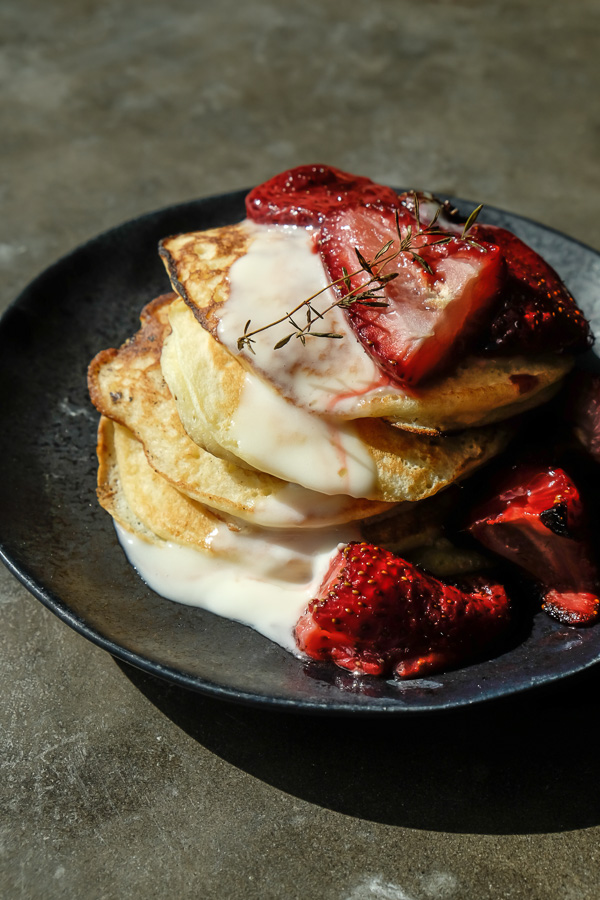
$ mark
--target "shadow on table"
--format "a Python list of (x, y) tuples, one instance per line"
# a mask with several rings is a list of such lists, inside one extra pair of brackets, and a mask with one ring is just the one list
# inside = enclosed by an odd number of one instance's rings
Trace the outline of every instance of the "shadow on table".
[(488, 834), (555, 832), (594, 826), (600, 823), (600, 782), (597, 775), (599, 742), (595, 728), (600, 667), (552, 687), (462, 711), (425, 716), (384, 719), (299, 716), (234, 705), (176, 687), (118, 661), (123, 672), (159, 710), (202, 745), (236, 767), (289, 794), (331, 810), (385, 824), (437, 831)]

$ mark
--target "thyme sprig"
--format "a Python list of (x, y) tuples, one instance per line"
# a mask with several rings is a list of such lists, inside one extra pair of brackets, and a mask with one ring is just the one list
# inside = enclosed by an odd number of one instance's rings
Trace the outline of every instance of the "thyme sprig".
[[(334, 339), (343, 339), (343, 334), (313, 330), (314, 325), (336, 307), (345, 309), (356, 304), (373, 308), (389, 306), (382, 292), (388, 283), (398, 276), (398, 272), (384, 272), (385, 268), (402, 254), (407, 253), (429, 274), (434, 275), (431, 266), (415, 249), (415, 239), (424, 236), (439, 236), (438, 240), (429, 242), (427, 246), (445, 244), (458, 237), (444, 231), (435, 225), (444, 207), (441, 203), (427, 226), (421, 224), (418, 194), (413, 191), (414, 211), (417, 224), (416, 230), (409, 224), (403, 236), (398, 211), (394, 212), (398, 246), (394, 249), (397, 240), (393, 239), (385, 243), (370, 260), (366, 259), (357, 247), (353, 248), (360, 268), (350, 273), (342, 266), (342, 277), (329, 283), (278, 319), (266, 325), (250, 330), (252, 319), (246, 322), (243, 333), (237, 340), (238, 352), (247, 347), (254, 355), (255, 336), (287, 321), (294, 329), (275, 344), (274, 349), (280, 349), (287, 345), (292, 338), (298, 338), (304, 347), (307, 337)], [(313, 303), (319, 296), (332, 288), (340, 287), (345, 286), (346, 293), (321, 311)], [(481, 204), (470, 215), (465, 223), (460, 239), (480, 248), (485, 249), (467, 235), (475, 222), (482, 208)], [(366, 282), (354, 288), (350, 280), (363, 271), (369, 276)], [(305, 309), (305, 324), (299, 324), (296, 318)]]

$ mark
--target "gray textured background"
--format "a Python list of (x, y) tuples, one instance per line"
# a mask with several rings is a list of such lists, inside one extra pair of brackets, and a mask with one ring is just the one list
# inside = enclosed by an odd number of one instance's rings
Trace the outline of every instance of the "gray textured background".
[[(590, 712), (599, 676), (507, 705), (429, 720), (391, 723), (298, 719), (228, 706), (183, 693), (125, 669), (57, 621), (2, 569), (0, 573), (2, 708), (0, 712), (0, 896), (30, 898), (186, 897), (327, 900), (414, 900), (508, 898), (586, 900), (599, 896), (597, 739), (590, 734)], [(0, 7), (0, 222), (1, 310), (47, 265), (86, 239), (143, 212), (192, 198), (254, 184), (293, 164), (323, 161), (382, 181), (447, 192), (527, 215), (600, 249), (598, 148), (600, 143), (598, 42), (600, 8), (596, 0), (561, 2), (494, 0), (372, 0), (368, 3), (307, 0), (303, 3), (178, 0), (166, 4), (137, 0), (5, 0)]]

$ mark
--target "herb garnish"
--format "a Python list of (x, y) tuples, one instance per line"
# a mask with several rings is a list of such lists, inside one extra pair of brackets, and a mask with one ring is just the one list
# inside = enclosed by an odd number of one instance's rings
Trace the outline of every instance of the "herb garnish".
[[(384, 269), (402, 253), (407, 253), (429, 274), (433, 274), (430, 264), (415, 250), (414, 241), (419, 236), (441, 236), (438, 240), (430, 242), (427, 246), (447, 243), (458, 237), (435, 226), (444, 205), (439, 205), (429, 225), (422, 227), (418, 195), (413, 191), (414, 210), (417, 226), (415, 230), (409, 224), (403, 237), (397, 210), (394, 214), (399, 246), (394, 250), (395, 239), (390, 240), (380, 248), (371, 260), (367, 260), (355, 246), (354, 250), (360, 268), (350, 273), (342, 266), (342, 277), (329, 283), (299, 304), (279, 319), (257, 329), (250, 330), (251, 318), (246, 323), (243, 334), (236, 340), (239, 352), (246, 347), (253, 353), (254, 336), (288, 320), (294, 330), (273, 345), (276, 350), (285, 346), (295, 336), (305, 345), (307, 336), (331, 339), (340, 339), (344, 336), (338, 333), (313, 331), (313, 325), (335, 307), (344, 309), (356, 304), (371, 307), (387, 307), (388, 303), (381, 292), (387, 284), (398, 276), (398, 272), (385, 273)], [(323, 310), (318, 310), (313, 303), (322, 293), (343, 284), (347, 293)], [(467, 236), (482, 208), (481, 204), (468, 217), (459, 239), (483, 249), (481, 245)], [(364, 271), (369, 276), (368, 281), (353, 289), (350, 279)], [(306, 323), (302, 326), (293, 318), (306, 308)]]

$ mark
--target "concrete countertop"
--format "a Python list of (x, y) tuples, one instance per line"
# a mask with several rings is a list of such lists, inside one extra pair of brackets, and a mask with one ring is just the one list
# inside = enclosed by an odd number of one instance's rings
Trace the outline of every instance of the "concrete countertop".
[[(600, 681), (597, 669), (548, 690), (462, 712), (411, 720), (381, 721), (295, 717), (231, 705), (185, 692), (118, 663), (53, 617), (3, 568), (0, 572), (2, 707), (0, 714), (0, 896), (34, 898), (187, 897), (262, 900), (486, 900), (591, 900), (598, 896), (600, 793), (597, 776), (598, 741), (591, 733)], [(1, 148), (0, 311), (46, 266), (85, 240), (129, 218), (173, 203), (254, 184), (294, 164), (321, 161), (389, 183), (430, 189), (498, 206), (538, 220), (600, 249), (598, 7), (596, 1), (422, 0), (374, 0), (367, 4), (307, 0), (302, 4), (269, 0), (160, 3), (116, 0), (7, 0), (0, 9)]]

